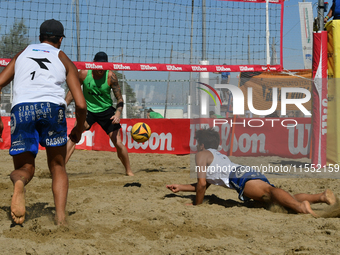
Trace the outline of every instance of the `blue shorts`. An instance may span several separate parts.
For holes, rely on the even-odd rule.
[[[38,154],[39,144],[44,147],[51,147],[62,146],[67,143],[67,127],[65,115],[65,105],[59,105],[47,102],[38,102],[36,103],[22,103],[14,106],[11,111],[11,147],[8,153],[13,156],[29,151],[35,156]]]
[[[230,173],[229,177],[229,181],[232,187],[237,191],[239,195],[239,199],[243,201],[247,201],[251,199],[250,198],[243,196],[244,188],[247,181],[259,179],[269,184],[274,187],[268,180],[264,175],[249,167],[244,166],[240,166]]]

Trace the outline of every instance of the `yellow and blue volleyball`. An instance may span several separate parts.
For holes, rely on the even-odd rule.
[[[150,138],[151,134],[151,130],[149,126],[145,123],[143,122],[139,122],[135,124],[134,124],[131,130],[131,135],[134,140],[139,143],[142,143],[146,141]]]

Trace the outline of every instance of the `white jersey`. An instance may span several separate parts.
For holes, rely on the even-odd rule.
[[[61,105],[61,104],[66,105],[65,99],[65,92],[61,85],[66,81],[66,71],[65,67],[58,56],[60,49],[56,48],[49,44],[45,43],[33,44],[28,46],[17,58],[15,64],[15,70],[13,90],[13,99],[12,108],[17,104],[21,103],[38,102],[49,102]]]
[[[214,158],[212,162],[206,171],[206,180],[208,183],[229,188],[233,188],[229,183],[229,176],[231,171],[235,171],[236,167],[241,166],[239,165],[231,162],[229,158],[225,155],[221,154],[221,153],[214,149],[208,149],[213,155]]]

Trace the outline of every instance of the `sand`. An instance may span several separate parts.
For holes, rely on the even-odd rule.
[[[325,217],[315,218],[310,215],[289,213],[281,208],[275,207],[270,210],[255,202],[245,204],[239,201],[235,191],[215,186],[211,186],[207,191],[204,204],[199,206],[188,205],[194,198],[194,193],[180,193],[174,194],[165,188],[166,184],[195,182],[195,178],[190,178],[190,156],[163,155],[157,154],[129,154],[135,177],[124,176],[124,170],[115,153],[111,152],[85,151],[76,150],[67,166],[70,184],[67,207],[69,227],[59,227],[53,224],[54,206],[51,188],[51,179],[47,168],[45,152],[41,150],[37,156],[35,177],[26,187],[26,219],[23,225],[13,225],[9,217],[12,188],[9,175],[13,168],[12,160],[7,150],[2,150],[0,168],[0,240],[1,254],[162,254],[339,254],[340,246],[340,223],[338,206],[333,207],[323,204],[312,205],[313,209]],[[288,176],[266,175],[273,184],[292,193],[318,193],[330,187],[336,195],[340,193],[340,179],[324,178],[313,178],[307,175],[294,178]],[[230,157],[235,162],[248,165],[266,163],[281,165],[296,165],[308,163],[309,159],[295,160],[273,157]]]

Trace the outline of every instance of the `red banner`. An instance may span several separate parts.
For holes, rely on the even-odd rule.
[[[121,121],[121,136],[122,140],[129,152],[138,153],[156,153],[179,154],[187,154],[190,152],[189,145],[189,138],[190,134],[189,125],[190,119],[125,119]],[[78,149],[108,151],[115,151],[115,148],[108,136],[96,122],[89,131],[84,132],[82,138],[76,147]],[[152,132],[149,140],[143,143],[138,143],[133,140],[130,133],[133,125],[138,122],[146,122],[149,126]],[[68,119],[68,130],[70,131],[74,125],[75,119]]]
[[[190,153],[189,142],[190,131],[189,127],[190,119],[125,119],[120,121],[122,126],[121,133],[122,140],[129,152],[138,153],[157,153],[180,154],[186,154]],[[109,137],[96,122],[89,130],[84,132],[80,141],[76,146],[76,149],[107,151],[114,151],[116,150]],[[151,129],[152,133],[150,139],[144,143],[138,143],[133,140],[130,132],[133,125],[138,122],[147,122]],[[10,117],[2,117],[4,125],[3,138],[4,142],[0,144],[0,149],[10,149]],[[72,118],[67,118],[68,133],[70,133],[76,120]],[[39,149],[44,149],[40,145]]]
[[[129,71],[155,71],[190,72],[260,72],[269,70],[274,71],[282,71],[282,65],[274,65],[270,66],[264,65],[207,65],[194,65],[172,64],[166,64],[144,63],[121,63],[99,62],[74,62],[74,63],[78,69],[106,70]],[[0,66],[5,66],[12,60],[8,59],[0,58]]]
[[[298,158],[309,157],[309,140],[311,129],[311,118],[296,118],[292,119],[282,118],[236,118],[235,122],[231,119],[195,119],[191,120],[187,119],[125,119],[121,120],[122,130],[121,128],[122,141],[125,145],[130,153],[149,153],[186,154],[196,151],[196,142],[194,139],[195,130],[205,127],[215,127],[219,132],[221,136],[221,142],[219,149],[223,154],[230,155],[232,129],[234,128],[233,151],[232,155],[237,156],[278,156],[290,158]],[[89,131],[84,132],[81,141],[76,145],[76,149],[107,151],[116,151],[108,136],[99,125],[94,124]],[[133,125],[138,122],[146,122],[151,128],[152,134],[149,140],[144,143],[137,143],[132,140],[130,131]],[[4,143],[0,143],[0,149],[9,149],[10,145],[10,117],[2,117],[5,126],[3,134]],[[67,119],[69,133],[73,127],[75,119]]]
[[[309,140],[311,129],[311,118],[295,118],[291,119],[285,118],[236,118],[235,122],[231,119],[196,119],[192,120],[190,126],[191,130],[190,143],[191,152],[196,152],[196,142],[194,139],[194,133],[196,129],[207,127],[214,127],[220,133],[221,139],[221,143],[219,147],[220,152],[230,156],[231,138],[232,130],[234,127],[233,151],[232,156],[277,156],[291,158],[298,158],[309,157]]]

